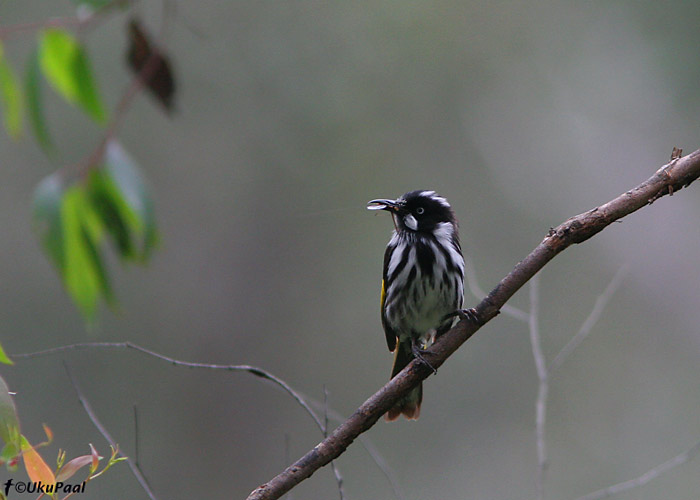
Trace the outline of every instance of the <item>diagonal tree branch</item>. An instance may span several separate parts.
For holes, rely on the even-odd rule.
[[[569,219],[550,231],[540,244],[515,267],[475,308],[479,323],[462,320],[436,342],[425,354],[433,368],[437,368],[482,326],[495,317],[510,298],[541,269],[558,254],[573,244],[584,242],[615,221],[620,219],[666,195],[671,195],[700,177],[700,149],[683,158],[675,158],[644,182],[606,203]],[[258,487],[249,495],[248,500],[278,499],[297,484],[309,477],[317,470],[342,454],[359,435],[372,427],[383,414],[403,395],[434,372],[420,360],[414,360],[399,374],[363,403],[353,414],[325,439],[270,481]]]

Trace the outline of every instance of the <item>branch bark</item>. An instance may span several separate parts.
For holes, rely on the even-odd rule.
[[[700,176],[700,149],[685,157],[676,158],[656,171],[649,179],[606,203],[569,219],[555,228],[551,228],[541,243],[514,268],[475,308],[479,319],[478,323],[462,320],[427,350],[425,356],[433,367],[438,368],[465,342],[482,326],[495,317],[510,298],[541,269],[558,254],[573,244],[584,242],[612,223],[628,215],[666,195],[671,195],[690,184]],[[368,399],[345,421],[320,443],[270,481],[258,487],[248,496],[248,500],[271,500],[279,498],[317,470],[342,454],[359,435],[372,427],[383,414],[403,395],[434,372],[420,360],[414,360],[399,374]]]

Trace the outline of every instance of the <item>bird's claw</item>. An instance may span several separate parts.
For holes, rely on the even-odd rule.
[[[458,315],[460,319],[477,324],[480,324],[480,320],[477,312],[473,307],[468,309],[462,309],[458,310],[456,314]]]
[[[418,342],[417,343],[414,338],[412,341],[412,353],[415,358],[419,360],[432,370],[434,374],[437,374],[437,369],[432,366],[430,362],[427,361],[423,355],[424,350],[420,346]]]

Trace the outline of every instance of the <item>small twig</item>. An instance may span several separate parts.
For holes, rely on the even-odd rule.
[[[133,408],[134,430],[134,461],[137,467],[140,467],[139,462],[139,432],[138,415],[137,406],[135,403],[132,408]]]
[[[64,368],[80,402],[90,420],[100,433],[114,449],[119,449],[115,441],[100,421],[83,394],[67,364],[64,361]],[[119,455],[125,458],[129,467],[139,483],[151,500],[157,500],[146,479],[137,464],[131,459],[119,451]]]
[[[72,28],[78,30],[84,30],[106,20],[107,18],[106,14],[115,7],[125,3],[125,0],[116,0],[96,9],[82,15],[67,17],[56,17],[40,21],[0,26],[0,40],[5,40],[13,36],[28,33],[33,33],[42,29],[57,28]]]
[[[83,177],[101,163],[110,142],[114,137],[121,126],[123,121],[135,98],[145,86],[148,81],[152,78],[160,63],[160,53],[157,51],[153,51],[138,73],[133,76],[129,84],[123,93],[112,114],[111,119],[106,128],[96,148],[78,165],[77,172],[79,176]],[[64,175],[68,172],[63,171]]]
[[[530,297],[531,307],[529,325],[532,348],[539,381],[536,403],[536,438],[538,461],[538,470],[536,482],[537,499],[542,500],[544,496],[544,483],[545,475],[548,464],[546,444],[546,416],[548,403],[549,383],[551,375],[578,346],[590,332],[599,319],[604,309],[621,283],[627,268],[625,264],[616,273],[606,288],[598,297],[590,313],[577,333],[555,358],[549,368],[546,367],[546,361],[543,353],[539,331],[539,280],[537,275],[531,279]]]
[[[270,381],[284,390],[308,413],[323,433],[324,427],[320,419],[301,395],[284,381],[267,371],[257,367],[248,365],[225,365],[189,362],[169,357],[127,341],[114,343],[104,342],[97,342],[79,343],[28,353],[17,354],[13,355],[13,359],[30,358],[45,356],[67,351],[89,349],[131,349],[176,366],[202,369],[245,372]]]
[[[324,414],[324,426],[323,433],[325,439],[328,435],[328,392],[326,387],[324,383],[323,388],[323,392],[324,396],[323,400]],[[338,487],[339,494],[340,500],[344,500],[345,498],[343,488],[343,480],[337,467],[335,461],[331,461],[331,467],[335,477]]]
[[[364,435],[360,435],[358,438],[361,445],[372,459],[389,483],[392,489],[394,496],[397,500],[406,500],[406,497],[402,490],[400,483],[395,472],[387,462],[372,441]],[[347,418],[328,406],[327,413],[330,418],[337,423],[342,423]],[[323,406],[321,402],[305,396],[306,400],[313,406],[319,410],[323,410]]]
[[[465,266],[465,280],[470,291],[478,300],[482,300],[487,294],[480,286],[474,270],[475,267],[470,256],[466,255],[464,256]],[[501,310],[501,312],[518,320],[525,322],[529,322],[529,314],[526,312],[518,308],[505,303]]]
[[[373,442],[361,435],[359,438],[360,443],[375,463],[390,484],[394,497],[400,500],[405,500],[406,498],[394,471],[384,458],[376,447]],[[344,418],[339,421],[342,422]]]
[[[544,478],[547,465],[547,454],[545,433],[547,400],[549,385],[549,376],[546,366],[546,362],[542,348],[539,327],[539,275],[535,275],[530,281],[530,303],[529,326],[531,346],[539,383],[536,404],[536,414],[535,418],[537,455],[538,459],[538,470],[536,478],[536,488],[538,500],[542,500],[544,496]]]
[[[700,451],[700,442],[698,442],[686,451],[651,469],[645,473],[633,479],[610,486],[593,492],[578,498],[577,500],[599,500],[635,488],[643,486],[662,474],[676,467],[691,461]]]
[[[291,439],[289,434],[285,432],[285,444],[284,453],[285,463],[289,463],[290,459],[290,441]],[[289,492],[288,492],[285,498],[288,500],[292,500],[293,498],[292,491],[291,491]]]
[[[598,297],[591,311],[579,330],[554,358],[549,368],[550,373],[558,369],[571,354],[589,334],[592,328],[599,320],[605,308],[621,284],[628,268],[626,264],[619,268],[603,292]]]

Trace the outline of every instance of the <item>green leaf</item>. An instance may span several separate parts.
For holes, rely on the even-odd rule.
[[[158,242],[158,234],[156,225],[154,205],[150,190],[136,163],[117,141],[110,141],[106,150],[104,170],[109,174],[122,198],[124,203],[119,209],[130,230],[139,235],[141,242],[141,253],[140,257],[143,261],[147,260]]]
[[[94,270],[99,281],[100,286],[100,290],[104,298],[110,306],[115,306],[115,297],[113,293],[108,273],[104,265],[99,244],[103,230],[101,222],[96,213],[91,210],[91,214],[84,222],[84,241],[85,247],[89,254],[94,266]],[[96,231],[99,225],[100,238],[96,237]]]
[[[82,186],[77,184],[67,189],[64,194],[61,206],[61,224],[63,236],[63,244],[64,263],[63,274],[65,286],[87,320],[94,319],[97,303],[100,296],[104,294],[108,300],[112,297],[111,289],[98,248],[103,232],[99,219],[96,215]]]
[[[135,234],[140,235],[142,228],[141,220],[126,202],[122,194],[110,175],[105,169],[93,170],[90,176],[88,188],[92,203],[102,222],[115,243],[116,249],[122,259],[127,260],[135,259],[137,255],[134,239]]]
[[[4,54],[2,42],[0,40],[0,99],[2,102],[4,114],[4,123],[9,135],[16,139],[20,136],[22,129],[22,119],[23,109],[22,95],[19,89],[19,85],[16,77]]]
[[[39,62],[38,59],[38,51],[35,49],[29,58],[26,71],[25,80],[25,91],[29,120],[38,143],[47,154],[53,153],[53,145],[45,123],[43,111],[43,101],[41,91]]]
[[[5,381],[0,376],[0,438],[7,444],[11,444],[17,451],[19,448],[19,421],[14,402]],[[5,454],[6,450],[2,452]]]
[[[9,471],[13,472],[17,469],[17,465],[21,451],[19,445],[19,438],[16,443],[6,443],[0,452],[0,465],[5,464]],[[2,496],[0,499],[5,500]]]
[[[40,68],[49,82],[66,100],[79,106],[98,123],[106,123],[107,115],[99,96],[86,51],[75,37],[66,31],[52,28],[43,31],[40,38],[39,53]]]
[[[45,178],[37,187],[34,198],[34,218],[36,230],[45,250],[58,270],[69,294],[88,321],[93,320],[100,297],[104,297],[110,305],[114,303],[114,296],[100,250],[100,245],[105,235],[105,225],[99,212],[94,205],[85,185],[79,183],[66,187],[59,175],[54,174]]]
[[[11,365],[15,364],[13,362],[8,356],[5,352],[1,344],[0,345],[0,363]]]
[[[64,263],[64,242],[61,218],[61,207],[63,195],[65,188],[61,177],[57,174],[52,174],[41,181],[35,190],[33,202],[34,225],[43,247],[58,270],[63,275]]]

